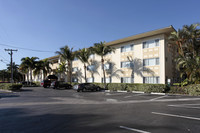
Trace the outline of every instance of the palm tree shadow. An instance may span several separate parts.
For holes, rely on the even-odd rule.
[[[72,73],[72,77],[77,77],[78,78],[78,82],[83,83],[82,79],[84,79],[83,73],[81,69],[82,68],[78,69],[73,75]]]
[[[101,63],[96,60],[90,60],[89,63],[89,65],[93,65],[94,67],[94,69],[88,69],[88,70],[91,74],[92,78],[94,79],[94,76],[95,74],[100,75],[98,71],[98,69],[101,64]],[[94,80],[92,81],[94,82]]]
[[[132,65],[131,65],[130,69],[132,70],[131,75],[135,75],[134,74],[138,75],[142,77],[144,77],[144,73],[147,73],[153,76],[154,76],[155,73],[151,69],[144,66],[143,67],[143,63],[142,60],[137,58],[133,59],[133,57],[131,56],[127,56],[127,59],[132,63],[134,64]]]
[[[109,67],[111,68],[106,68],[105,70],[108,76],[109,74],[112,80],[112,77],[116,77],[116,78],[120,79],[121,76],[119,75],[124,73],[123,70],[117,68],[115,63],[109,60],[104,64],[109,64]]]

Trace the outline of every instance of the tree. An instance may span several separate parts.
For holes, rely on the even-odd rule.
[[[30,73],[30,79],[32,83],[32,72],[35,68],[36,64],[36,60],[40,58],[36,57],[30,57],[32,58],[28,57],[23,58],[21,60],[22,62],[20,66],[23,68],[27,69],[28,67],[28,73]],[[29,77],[28,80],[29,82]]]
[[[180,73],[180,77],[182,78],[185,74],[190,83],[199,83],[200,79],[199,77],[200,75],[200,64],[199,66],[200,60],[199,62],[200,56],[200,33],[199,24],[192,24],[190,25],[184,25],[182,29],[178,29],[178,31],[176,32],[172,32],[168,39],[168,43],[170,47],[177,47],[178,49],[178,54],[175,61],[176,61],[177,65],[177,69]]]
[[[14,61],[12,65],[13,69],[13,77],[14,81],[21,81],[23,77],[22,76],[22,75],[19,71],[19,65],[15,64],[15,63]],[[11,73],[11,65],[9,64],[6,65],[8,66],[7,69],[8,73]]]
[[[35,65],[35,70],[34,68],[33,74],[36,75],[41,74],[41,70],[43,73],[43,78],[45,78],[46,77],[48,73],[50,73],[52,69],[51,69],[50,65],[52,64],[48,59],[44,59],[44,60],[37,61]]]
[[[56,51],[56,54],[60,55],[60,56],[62,59],[67,61],[68,71],[68,75],[67,73],[68,77],[68,82],[69,80],[71,85],[72,79],[72,62],[74,59],[75,55],[73,51],[73,48],[70,49],[67,45],[65,46],[61,48],[60,47],[60,51]]]
[[[86,75],[87,65],[85,65],[90,63],[88,61],[91,54],[91,50],[89,49],[84,48],[82,49],[78,49],[80,50],[76,52],[76,55],[79,60],[84,64],[85,79],[85,82],[87,82],[87,76]]]
[[[65,73],[69,71],[68,70],[67,65],[65,61],[61,61],[63,62],[59,63],[59,66],[57,70],[56,69],[56,73],[62,74],[61,75],[61,79],[62,77],[62,75],[63,73],[65,77]]]
[[[104,81],[104,86],[106,90],[106,80],[105,76],[104,61],[104,56],[111,52],[115,52],[115,49],[110,46],[108,46],[104,43],[106,42],[101,42],[99,43],[95,43],[93,47],[91,47],[91,48],[93,52],[101,57],[101,61],[103,73],[104,79],[103,77]]]

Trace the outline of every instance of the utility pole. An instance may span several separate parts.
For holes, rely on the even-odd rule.
[[[13,51],[19,51],[16,49],[17,50],[11,49],[5,49],[5,51],[9,51],[8,55],[9,53],[11,57],[11,66],[10,64],[11,70],[11,83],[13,83],[13,58],[12,60]]]

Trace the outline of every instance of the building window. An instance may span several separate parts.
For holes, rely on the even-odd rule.
[[[160,77],[143,77],[143,83],[148,83],[155,84],[159,84],[160,82]]]
[[[121,52],[126,52],[133,51],[134,47],[134,45],[132,43],[131,45],[123,46],[121,48]]]
[[[128,61],[126,62],[121,62],[121,68],[133,68],[133,66],[134,66],[132,62]]]
[[[88,67],[87,65],[87,70],[92,71],[96,70],[95,69],[95,65],[89,65]]]
[[[111,64],[109,63],[105,64],[104,65],[104,70],[107,70],[111,69]]]
[[[73,69],[72,67],[72,72],[74,72],[78,71],[78,67],[74,67]]]
[[[87,82],[90,83],[94,82],[94,78],[87,78]]]
[[[76,56],[73,61],[77,61],[78,59]]]
[[[150,66],[159,65],[159,58],[152,58],[150,59],[144,59],[143,62],[143,66]]]
[[[94,58],[94,54],[92,54],[88,57],[90,58]]]
[[[107,77],[106,79],[106,83],[111,83],[111,77]],[[102,83],[104,83],[104,78],[102,78]]]
[[[78,79],[73,77],[72,80],[72,82],[78,82]]]
[[[134,78],[128,77],[121,77],[121,83],[134,83]]]
[[[151,40],[144,42],[143,43],[143,49],[147,48],[151,48],[159,46],[159,39],[155,39],[157,40]]]

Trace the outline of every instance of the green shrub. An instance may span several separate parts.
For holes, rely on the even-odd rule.
[[[194,85],[189,85],[185,87],[185,89],[187,93],[188,94],[194,96],[200,96],[200,84],[192,84]]]
[[[119,90],[125,91],[123,90],[130,91],[142,91],[147,93],[154,92],[164,92],[168,89],[166,85],[164,84],[141,84],[137,83],[139,84],[133,83],[108,83],[107,86],[108,90],[116,91]],[[93,83],[101,87],[102,88],[104,88],[104,84],[102,83]]]
[[[187,92],[185,88],[177,86],[171,86],[169,91],[168,92],[168,93],[177,94],[187,94]]]
[[[15,91],[20,90],[22,88],[22,84],[8,83],[1,83],[0,85],[0,89],[10,90]]]
[[[187,94],[193,96],[200,96],[200,84],[190,84],[192,85],[183,86],[185,87],[175,86],[171,86],[169,92],[169,93],[178,94]]]
[[[156,92],[161,93],[166,91],[167,90],[167,86],[164,84],[128,84],[128,91],[142,91],[148,93],[152,92]]]

